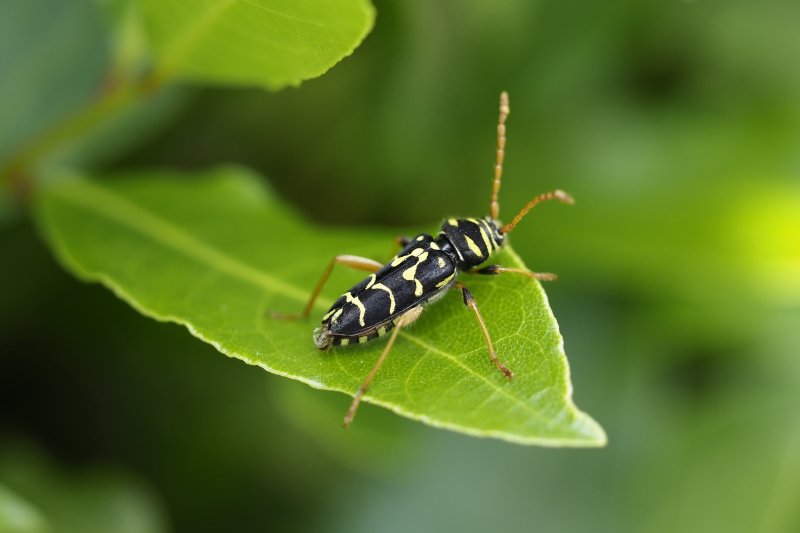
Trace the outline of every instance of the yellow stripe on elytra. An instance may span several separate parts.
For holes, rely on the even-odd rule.
[[[376,279],[376,275],[374,274],[370,274],[370,280],[367,285],[366,285],[364,290],[368,289],[375,283]]]
[[[407,269],[402,273],[402,277],[407,280],[415,282],[415,296],[420,297],[423,293],[423,287],[420,281],[416,279],[416,271],[418,266],[428,258],[428,252],[423,252],[419,257],[417,263]]]
[[[386,291],[389,296],[390,300],[389,315],[393,314],[395,309],[395,300],[394,295],[391,289],[384,285],[379,283],[372,286],[372,290],[382,290]]]
[[[470,237],[465,235],[466,236],[464,236],[466,243],[471,251],[478,257],[483,257],[483,253],[477,245]]]
[[[397,257],[391,262],[391,266],[394,267],[399,266],[403,262],[410,257],[418,256],[423,253],[424,250],[421,248],[414,248],[409,254]]]
[[[347,302],[355,305],[359,310],[359,323],[363,328],[365,325],[365,316],[366,310],[363,304],[358,297],[354,297],[349,291],[343,295],[345,296]]]
[[[454,278],[455,274],[456,273],[453,273],[443,280],[436,284],[436,288],[440,288],[445,286],[446,285]]]

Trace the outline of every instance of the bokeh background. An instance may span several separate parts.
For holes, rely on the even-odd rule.
[[[351,432],[338,428],[349,398],[281,379],[222,356],[177,326],[147,320],[102,288],[81,284],[59,269],[25,214],[5,209],[0,227],[0,485],[56,516],[55,531],[607,531],[800,532],[800,33],[800,3],[782,0],[557,2],[540,0],[379,2],[377,24],[362,46],[323,77],[281,92],[191,88],[169,98],[137,126],[137,140],[86,156],[85,165],[104,170],[154,166],[196,170],[231,162],[257,169],[288,202],[317,224],[426,228],[442,216],[486,213],[494,153],[497,95],[505,88],[511,95],[506,172],[500,205],[507,216],[538,192],[562,187],[578,199],[575,207],[544,206],[532,213],[513,235],[513,246],[532,268],[561,275],[547,290],[565,339],[577,404],[603,424],[610,438],[605,450],[565,450],[523,447],[435,430],[365,405]],[[68,109],[105,69],[107,46],[97,5],[85,1],[84,11],[70,19],[57,7],[20,9],[18,18],[3,17],[0,30],[26,24],[45,47],[63,47],[63,61],[35,64],[37,76],[15,75],[14,43],[0,37],[0,95],[33,94],[45,109]],[[10,136],[45,127],[6,112],[0,144]],[[86,81],[71,97],[54,89],[65,75]],[[123,529],[96,509],[117,509],[127,517]]]

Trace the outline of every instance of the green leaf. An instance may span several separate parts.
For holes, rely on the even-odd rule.
[[[384,346],[380,341],[320,353],[310,338],[315,323],[340,293],[363,277],[363,273],[335,271],[309,322],[272,319],[270,311],[299,312],[331,256],[344,252],[387,260],[391,250],[391,235],[384,232],[322,229],[304,224],[261,187],[257,178],[241,170],[225,168],[199,176],[146,172],[101,182],[75,177],[59,181],[43,192],[35,210],[42,229],[53,250],[67,268],[82,279],[101,282],[141,312],[156,319],[184,324],[192,333],[228,355],[319,388],[354,394]],[[539,284],[521,276],[470,276],[468,283],[487,322],[502,360],[516,373],[509,383],[489,360],[484,340],[475,320],[455,291],[427,309],[414,328],[401,333],[393,350],[364,399],[430,425],[526,444],[596,446],[606,442],[602,427],[572,405],[569,372],[558,327]],[[497,254],[497,262],[511,266],[524,265],[509,247]]]
[[[370,30],[374,20],[374,10],[368,0],[197,0],[190,2],[179,0],[140,0],[146,27],[156,56],[157,70],[165,77],[179,76],[204,82],[234,85],[259,85],[275,89],[321,75],[354,50]]]

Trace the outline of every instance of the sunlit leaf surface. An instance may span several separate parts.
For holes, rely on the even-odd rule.
[[[156,56],[157,67],[162,75],[186,77],[207,82],[240,85],[259,85],[274,88],[297,84],[304,80],[321,75],[344,57],[350,54],[372,27],[375,12],[368,0],[205,0],[189,2],[178,0],[142,0],[145,24]]]

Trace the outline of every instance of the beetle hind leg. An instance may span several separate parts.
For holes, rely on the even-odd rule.
[[[322,289],[329,278],[335,265],[340,264],[355,269],[370,272],[376,272],[382,268],[383,264],[371,259],[359,256],[342,254],[332,258],[314,289],[306,305],[301,313],[282,313],[274,311],[271,312],[272,317],[277,319],[288,320],[304,319],[308,317]],[[317,335],[315,331],[315,344]]]
[[[404,314],[396,321],[395,326],[390,335],[387,343],[379,358],[355,394],[352,402],[343,420],[343,427],[346,428],[351,424],[363,396],[387,357],[401,329],[408,326],[418,319],[421,314],[423,309],[420,305],[411,309]]]

